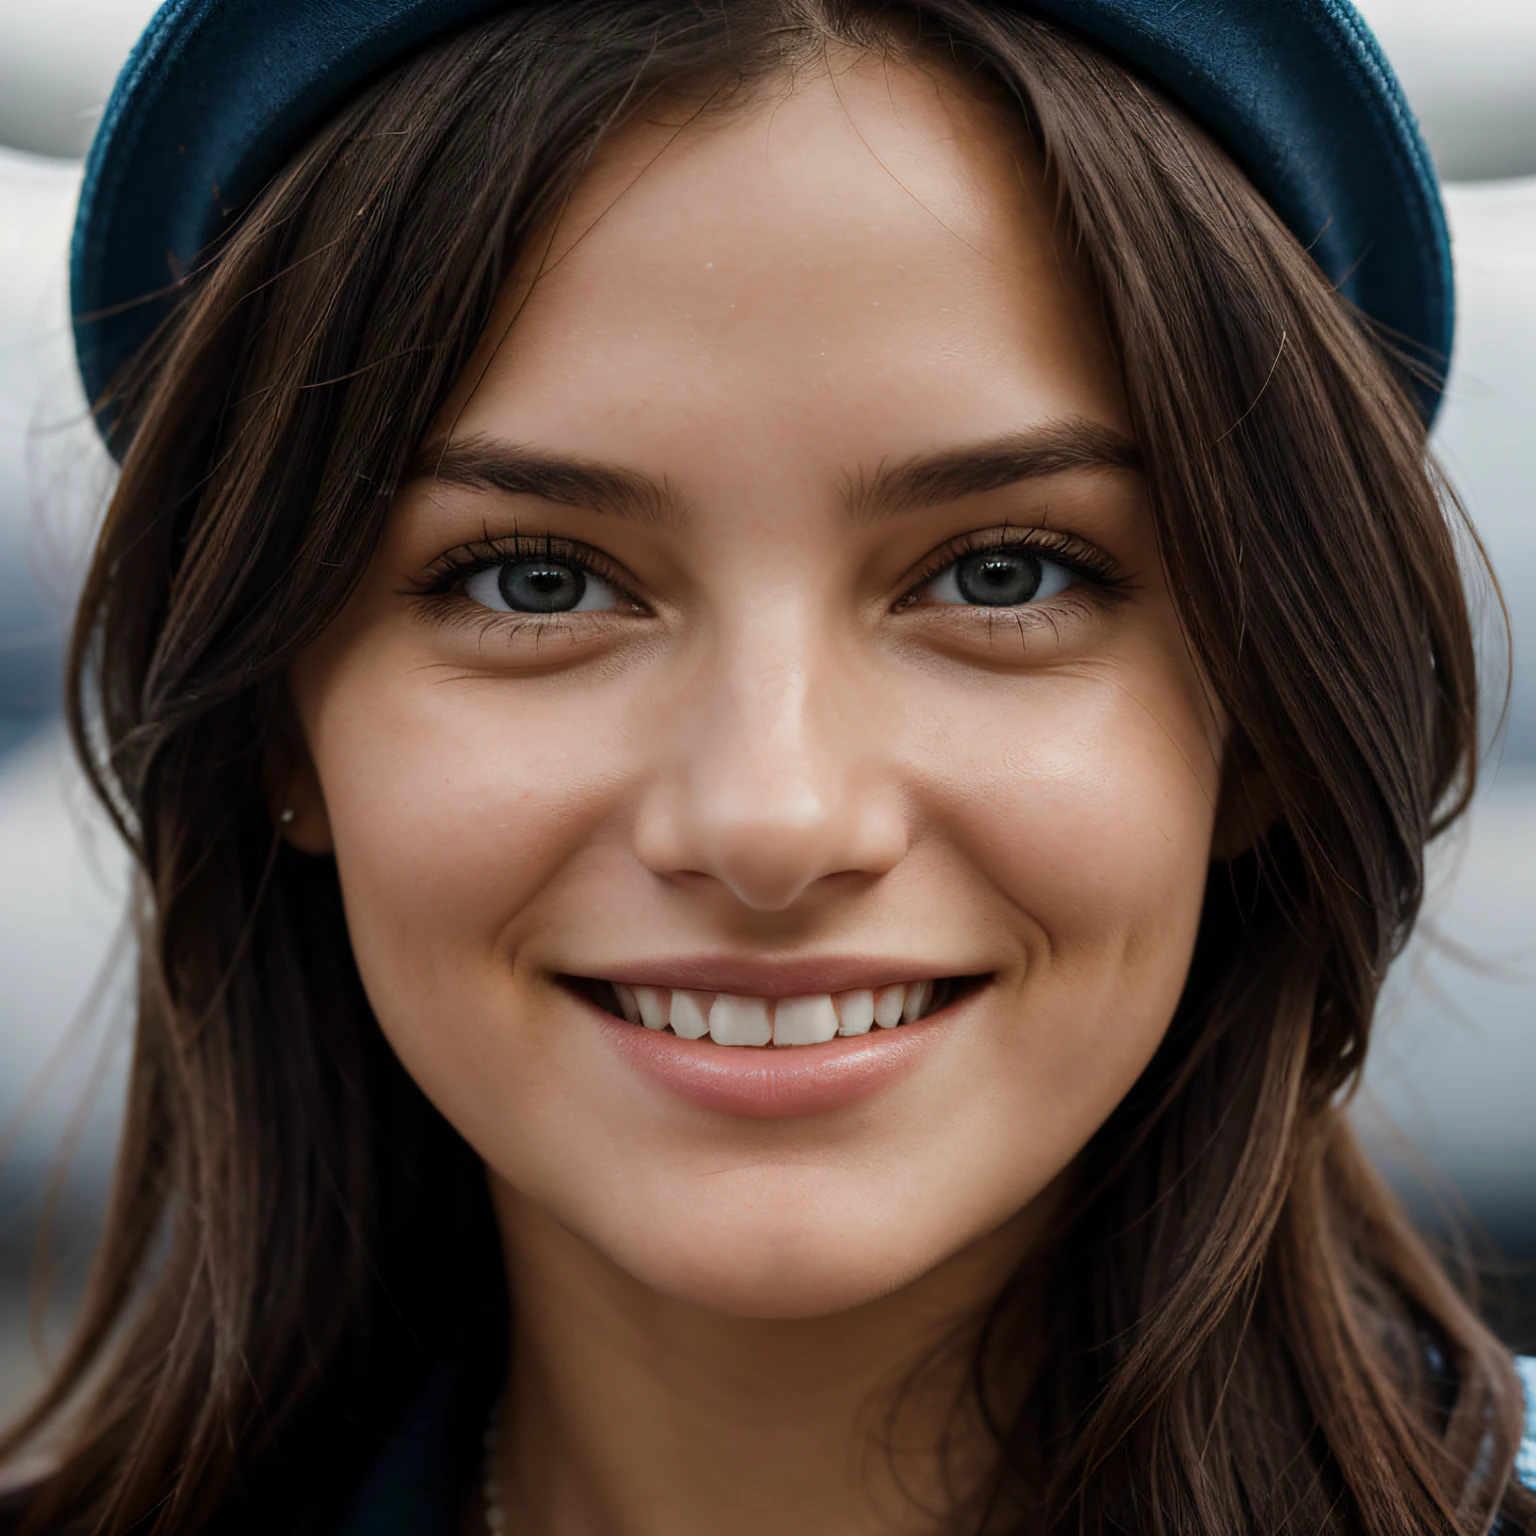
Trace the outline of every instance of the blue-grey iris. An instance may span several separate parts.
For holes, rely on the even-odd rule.
[[[548,613],[570,611],[578,606],[586,592],[586,576],[579,567],[548,559],[529,559],[501,566],[497,587],[509,608],[518,611]]]
[[[988,550],[974,553],[961,559],[955,567],[956,587],[966,602],[989,606],[1017,606],[1029,602],[1039,589],[1042,579],[1042,565],[1039,559],[1023,550]]]

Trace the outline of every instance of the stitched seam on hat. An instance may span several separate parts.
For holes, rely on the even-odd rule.
[[[1425,291],[1437,295],[1439,330],[1442,334],[1454,324],[1454,291],[1444,280],[1444,263],[1450,240],[1443,212],[1431,190],[1438,187],[1438,179],[1406,99],[1373,34],[1348,0],[1322,0],[1326,10],[1336,21],[1349,47],[1346,54],[1352,67],[1367,81],[1371,112],[1385,129],[1399,177],[1413,195],[1405,199],[1410,219],[1419,235],[1414,254],[1420,273],[1426,278]]]
[[[116,164],[131,163],[132,153],[141,138],[146,115],[141,108],[146,98],[152,101],[158,98],[167,75],[184,52],[187,33],[196,29],[219,0],[186,0],[168,14],[161,12],[132,53],[110,99],[96,141],[111,148]],[[121,191],[122,178],[120,174],[103,184],[99,170],[92,191],[104,188],[111,206]],[[121,123],[130,105],[139,107],[130,120],[132,131],[124,142]],[[166,47],[159,46],[162,38],[166,39]],[[188,22],[188,12],[196,12]]]

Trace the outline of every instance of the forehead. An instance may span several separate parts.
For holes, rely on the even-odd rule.
[[[515,277],[466,395],[453,403],[454,435],[552,441],[590,452],[597,430],[653,459],[706,433],[726,434],[742,453],[782,454],[786,432],[805,455],[836,459],[937,448],[1069,415],[1125,429],[1117,371],[1087,279],[1059,238],[1048,193],[1019,124],[936,68],[849,56],[724,113],[634,124],[603,149],[546,243]]]

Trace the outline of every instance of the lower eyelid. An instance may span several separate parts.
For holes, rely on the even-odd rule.
[[[1027,641],[1032,647],[1042,635],[1048,645],[1066,641],[1072,636],[1081,634],[1084,626],[1093,626],[1103,615],[1103,610],[1091,596],[1081,595],[1081,588],[1073,588],[1046,602],[1018,607],[990,607],[979,605],[930,605],[928,609],[931,624],[945,627],[956,643],[971,646],[981,643],[991,646],[999,634],[1008,639]]]

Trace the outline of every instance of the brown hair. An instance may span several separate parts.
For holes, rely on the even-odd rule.
[[[1061,1237],[1042,1362],[1025,1377],[1010,1346],[1019,1299],[1002,1294],[976,1342],[973,1387],[996,1442],[996,1477],[956,1527],[988,1532],[1417,1533],[1536,1531],[1532,1500],[1512,1481],[1522,1403],[1510,1360],[1440,1270],[1358,1149],[1341,1106],[1362,1065],[1381,976],[1415,920],[1427,841],[1465,806],[1476,770],[1476,674],[1453,532],[1400,371],[1221,151],[1153,89],[1064,30],[993,0],[532,0],[405,59],[323,127],[187,285],[179,308],[122,392],[116,430],[129,446],[82,601],[72,660],[70,718],[79,751],[139,863],[142,952],[132,1093],[110,1217],[82,1322],[54,1380],[7,1446],[64,1417],[55,1468],[12,1503],[4,1530],[108,1533],[321,1528],[421,1382],[470,1273],[496,1281],[495,1241],[476,1160],[410,1082],[383,1042],[352,966],[333,864],[298,856],[276,837],[262,795],[263,753],[281,725],[285,667],[333,618],[372,555],[396,485],[486,325],[511,262],[543,228],[611,126],[666,89],[699,88],[718,105],[830,42],[921,52],[1011,98],[1045,156],[1063,218],[1099,284],[1143,453],[1169,578],[1191,644],[1232,724],[1230,795],[1262,783],[1252,814],[1268,828],[1250,853],[1214,867],[1188,986],[1157,1059],[1083,1155],[1085,1193]]]

